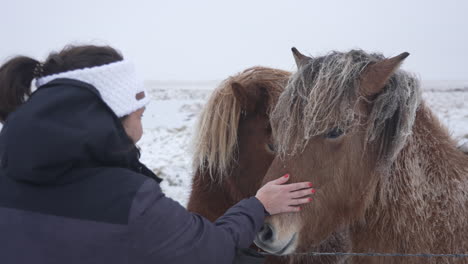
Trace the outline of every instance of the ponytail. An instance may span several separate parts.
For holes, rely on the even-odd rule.
[[[123,60],[123,56],[118,51],[111,47],[105,46],[84,45],[82,46],[67,46],[60,52],[52,52],[38,70],[39,71],[35,72],[39,62],[31,58],[20,56],[13,58],[0,67],[0,123],[3,123],[7,118],[9,114],[16,110],[31,94],[31,83],[34,78],[73,70],[103,65]]]
[[[34,70],[39,63],[37,60],[23,56],[19,56],[10,60],[0,67],[0,123],[4,123],[10,113],[11,113],[24,102],[31,93],[31,83],[34,77]]]

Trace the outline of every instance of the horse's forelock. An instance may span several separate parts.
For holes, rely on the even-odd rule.
[[[315,136],[322,135],[337,127],[347,132],[359,124],[362,116],[359,106],[366,98],[362,97],[359,90],[361,74],[367,65],[385,58],[380,54],[369,54],[360,50],[353,50],[347,53],[333,52],[325,56],[311,59],[309,63],[299,69],[291,78],[284,93],[280,97],[278,102],[271,116],[271,120],[278,151],[280,155],[294,154],[302,151],[309,139]],[[418,80],[404,71],[399,70],[392,77],[382,92],[372,102],[373,107],[367,119],[368,121],[366,143],[375,140],[382,140],[380,152],[383,159],[392,160],[401,148],[406,138],[411,132],[411,128],[414,121],[415,112],[420,100]],[[394,131],[389,135],[387,130],[393,127]]]
[[[209,174],[214,182],[220,182],[228,175],[237,157],[236,155],[238,143],[238,130],[239,122],[242,112],[241,105],[237,100],[233,92],[232,87],[232,83],[238,83],[244,86],[255,86],[258,88],[264,88],[268,94],[267,109],[267,115],[273,109],[279,96],[283,90],[290,73],[285,71],[263,67],[252,67],[242,72],[223,81],[213,93],[204,108],[199,118],[194,140],[194,158],[193,163],[194,169],[202,172],[202,174]]]

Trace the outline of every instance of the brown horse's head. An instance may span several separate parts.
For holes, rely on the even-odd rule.
[[[279,254],[308,251],[335,232],[350,228],[350,224],[361,219],[372,198],[379,176],[383,174],[400,150],[411,130],[419,100],[418,82],[412,76],[398,69],[399,65],[408,56],[408,52],[387,60],[380,54],[369,54],[360,50],[354,50],[346,53],[334,52],[322,57],[310,58],[293,49],[299,71],[293,75],[272,114],[273,133],[278,154],[265,176],[264,183],[287,172],[291,174],[291,181],[312,181],[317,191],[312,202],[304,207],[301,213],[272,216],[266,220],[266,225],[256,239],[256,244],[267,251]]]
[[[201,214],[213,221],[220,216],[230,207],[242,199],[254,195],[259,187],[267,170],[275,156],[272,147],[271,128],[269,118],[270,113],[274,107],[290,76],[290,72],[264,67],[253,67],[227,79],[213,92],[201,115],[195,138],[194,175],[192,192],[187,209]]]

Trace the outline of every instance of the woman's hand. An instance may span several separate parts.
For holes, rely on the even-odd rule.
[[[315,192],[310,182],[305,182],[289,184],[285,184],[289,179],[289,173],[279,178],[269,182],[257,191],[256,197],[264,206],[266,211],[271,215],[289,212],[298,212],[302,209],[299,205],[311,202],[313,200],[309,196]]]

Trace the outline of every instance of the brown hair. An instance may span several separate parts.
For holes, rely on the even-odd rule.
[[[111,47],[107,46],[102,46],[85,45],[81,46],[67,46],[59,52],[51,52],[43,64],[36,60],[25,56],[18,56],[9,60],[0,67],[0,123],[2,123],[7,119],[8,115],[17,109],[31,94],[31,83],[34,78],[78,69],[104,65],[114,62],[123,60],[123,56],[118,51]],[[37,67],[42,67],[39,71]]]

